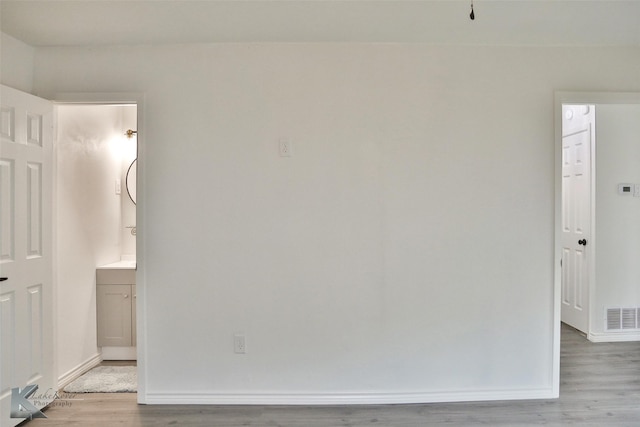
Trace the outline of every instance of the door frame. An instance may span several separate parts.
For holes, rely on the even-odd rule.
[[[597,104],[640,104],[640,92],[587,92],[557,91],[554,95],[554,104],[555,148],[554,154],[555,162],[554,174],[555,180],[554,244],[554,279],[553,304],[554,308],[553,323],[553,367],[552,371],[554,395],[559,396],[560,370],[560,334],[561,312],[561,289],[562,273],[561,269],[562,251],[562,114],[562,104],[591,104],[596,106],[596,114],[595,121],[597,130]],[[589,277],[588,338],[591,330],[591,323],[593,308],[593,297],[595,293],[596,285],[595,270],[596,242],[595,233],[596,223],[595,210],[597,202],[595,197],[597,168],[596,167],[596,142],[591,148],[591,223],[590,228],[591,244],[587,245],[588,255],[590,262],[588,273]]]
[[[146,300],[145,241],[146,195],[145,150],[145,94],[137,92],[104,92],[89,93],[56,93],[48,98],[54,103],[54,136],[57,129],[57,123],[56,106],[77,104],[94,105],[128,104],[137,106],[137,183],[136,216],[136,258],[137,262],[136,277],[136,315],[137,355],[137,370],[138,384],[137,397],[138,403],[145,403],[146,389],[147,344],[146,337]],[[55,178],[57,169],[57,152],[54,138],[53,171]],[[56,204],[57,184],[54,179],[53,199]],[[57,257],[54,257],[54,279],[57,272]],[[54,229],[53,242],[54,248],[57,243],[57,237]],[[57,347],[54,339],[54,351],[57,355]]]

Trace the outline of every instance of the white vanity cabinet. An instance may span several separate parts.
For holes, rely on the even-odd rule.
[[[115,263],[97,269],[96,273],[97,287],[97,346],[102,347],[132,347],[136,345],[136,300],[135,269],[110,267],[120,263]]]

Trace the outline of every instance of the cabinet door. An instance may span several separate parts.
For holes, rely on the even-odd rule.
[[[133,298],[131,285],[97,285],[97,313],[98,335],[98,346],[132,346],[132,302]]]

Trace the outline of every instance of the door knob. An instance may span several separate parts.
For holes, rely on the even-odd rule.
[[[8,280],[8,277],[0,277],[0,282]]]
[[[582,239],[578,241],[578,244],[585,246],[586,246],[587,242],[587,240],[586,239]]]

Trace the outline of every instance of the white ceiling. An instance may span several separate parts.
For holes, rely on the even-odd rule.
[[[475,0],[475,21],[469,19],[469,0],[199,0],[104,1],[100,0],[69,1],[49,0],[42,1],[0,0],[1,31],[34,46],[242,42],[394,42],[448,44],[535,45],[609,45],[640,46],[640,0]]]

